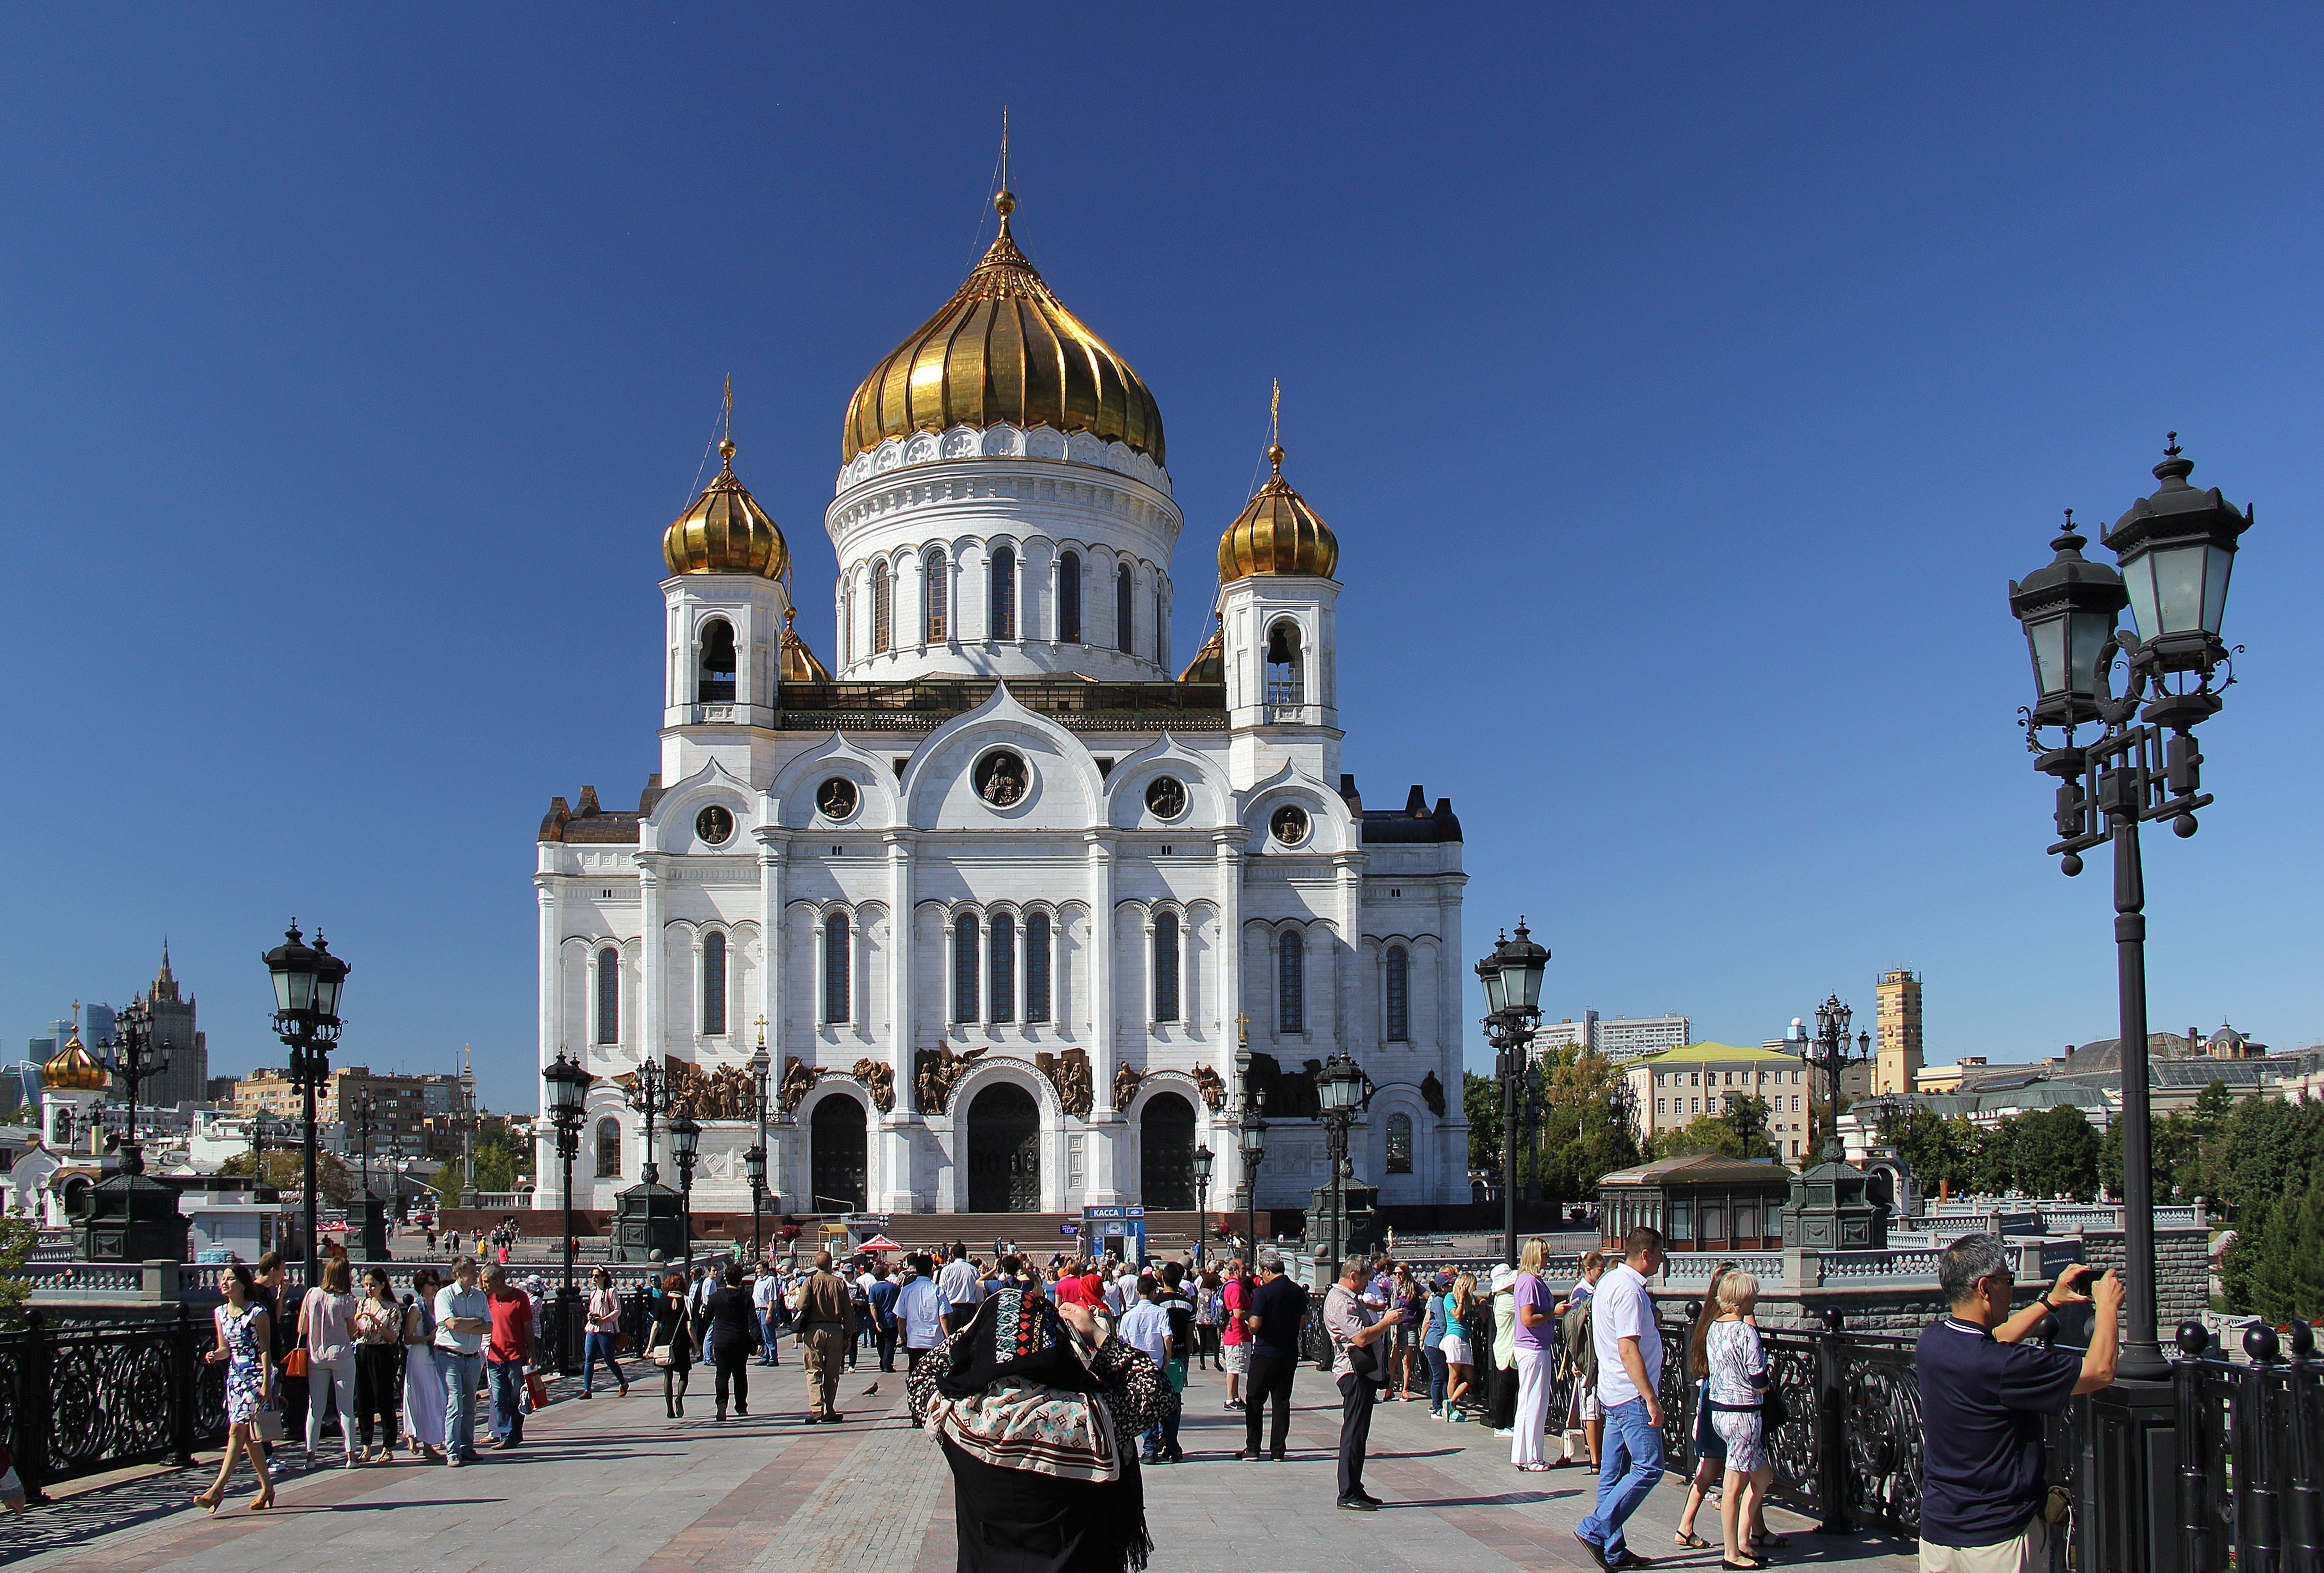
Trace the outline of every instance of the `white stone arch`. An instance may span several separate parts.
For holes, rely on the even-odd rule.
[[[881,1193],[882,1180],[879,1170],[881,1155],[880,1116],[868,1090],[843,1070],[825,1067],[794,1111],[796,1170],[789,1179],[787,1196],[807,1200],[805,1211],[823,1210],[814,1203],[814,1114],[820,1106],[836,1096],[854,1102],[862,1114],[865,1140],[864,1159],[866,1201],[871,1204]]]
[[[1294,1038],[1304,1043],[1312,1041],[1321,1031],[1327,1031],[1336,1002],[1330,995],[1338,928],[1330,919],[1311,914],[1274,918],[1251,918],[1243,924],[1246,956],[1254,939],[1259,954],[1258,967],[1246,967],[1247,990],[1255,980],[1259,993],[1256,1010],[1250,1010],[1254,1026],[1263,1026],[1271,1038]],[[1297,935],[1301,948],[1301,1025],[1294,1031],[1283,1023],[1282,954],[1286,935]]]
[[[1360,828],[1342,797],[1316,776],[1287,760],[1276,772],[1252,786],[1244,796],[1240,817],[1247,831],[1246,855],[1252,857],[1314,856],[1360,850]],[[1276,810],[1285,803],[1295,803],[1306,811],[1309,821],[1308,839],[1296,847],[1287,847],[1273,839],[1269,823]]]
[[[766,788],[770,819],[791,829],[889,828],[901,822],[901,800],[890,756],[872,752],[835,731],[823,745],[807,749],[782,768]],[[853,816],[835,822],[822,816],[816,797],[822,782],[836,774],[855,782],[859,802]]]
[[[1231,782],[1215,758],[1196,752],[1167,731],[1150,744],[1119,760],[1104,780],[1107,822],[1117,828],[1181,830],[1192,835],[1234,824],[1238,807]],[[1181,817],[1167,820],[1153,814],[1146,806],[1145,794],[1151,781],[1161,775],[1172,775],[1185,783],[1188,802]]]
[[[1104,786],[1093,757],[1082,741],[1051,718],[1027,708],[1001,680],[985,702],[935,729],[912,754],[897,785],[901,805],[899,822],[916,828],[957,828],[951,823],[984,829],[1005,825],[1020,828],[1077,829],[1092,828],[1103,802]],[[1035,775],[1031,791],[1012,809],[988,810],[976,801],[969,766],[987,746],[1006,744],[1025,754]]]
[[[937,1184],[937,1211],[945,1213],[967,1210],[968,1112],[979,1092],[999,1082],[1015,1085],[1033,1095],[1039,1115],[1039,1159],[1041,1169],[1041,1210],[1048,1213],[1072,1210],[1067,1184],[1065,1115],[1056,1087],[1032,1061],[1006,1054],[989,1053],[978,1059],[952,1091],[945,1115],[928,1118],[946,1161]]]
[[[692,775],[670,785],[640,823],[640,853],[663,852],[707,856],[748,855],[750,834],[758,824],[761,793],[715,758]],[[701,810],[714,804],[726,808],[735,824],[726,839],[715,847],[699,841],[694,825]]]
[[[1416,1081],[1378,1083],[1364,1120],[1355,1129],[1350,1150],[1360,1179],[1379,1188],[1383,1204],[1401,1205],[1434,1198],[1439,1144],[1431,1138],[1440,1121],[1431,1113]],[[1412,1133],[1412,1171],[1406,1175],[1388,1172],[1388,1147],[1391,1118],[1399,1115],[1410,1118]]]

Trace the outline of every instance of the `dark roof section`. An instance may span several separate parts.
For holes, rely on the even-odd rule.
[[[1360,814],[1362,840],[1367,843],[1435,843],[1464,841],[1461,826],[1447,797],[1438,799],[1433,811],[1429,810],[1424,786],[1411,785],[1405,806],[1399,810],[1361,810],[1360,797],[1351,805]],[[1352,790],[1352,778],[1343,777],[1343,796]]]
[[[603,810],[594,786],[584,785],[576,807],[569,807],[563,796],[554,797],[541,825],[537,841],[575,844],[638,844],[640,821],[651,811],[662,792],[659,773],[650,775],[635,812]]]

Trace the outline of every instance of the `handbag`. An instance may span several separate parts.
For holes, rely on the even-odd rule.
[[[309,1352],[302,1346],[293,1348],[285,1355],[281,1364],[282,1372],[287,1377],[304,1378],[309,1374]]]
[[[545,1383],[538,1372],[528,1370],[525,1379],[527,1392],[532,1410],[538,1411],[547,1407],[549,1401]]]
[[[279,1443],[284,1439],[285,1434],[283,1417],[281,1410],[271,1405],[258,1411],[254,1417],[254,1425],[258,1438],[262,1442]]]

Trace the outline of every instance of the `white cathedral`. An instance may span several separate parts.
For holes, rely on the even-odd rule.
[[[1215,1153],[1210,1210],[1239,1206],[1237,1045],[1245,1032],[1268,1127],[1257,1205],[1303,1208],[1328,1177],[1313,1071],[1333,1050],[1348,1051],[1378,1087],[1351,1141],[1352,1172],[1388,1206],[1470,1199],[1462,1107],[1462,836],[1448,799],[1366,810],[1342,762],[1334,668],[1337,541],[1276,469],[1218,540],[1217,630],[1181,672],[1171,673],[1172,555],[1181,531],[1157,402],[1127,364],[1061,305],[1011,238],[1005,191],[1000,236],[950,301],[870,372],[847,406],[835,496],[825,518],[838,560],[835,673],[796,635],[785,539],[727,466],[668,532],[661,764],[632,811],[556,798],[539,832],[540,1060],[567,1051],[593,1073],[574,1204],[608,1210],[650,1158],[622,1079],[658,1056],[675,1096],[702,1124],[694,1211],[749,1212],[742,1154],[758,1138],[748,1061],[768,1053],[768,1183],[777,1212],[1076,1213],[1085,1205],[1191,1209],[1196,1146]],[[543,1122],[536,1207],[560,1206],[560,1169]]]

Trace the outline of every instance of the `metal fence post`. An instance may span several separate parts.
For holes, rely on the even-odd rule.
[[[2324,1504],[2319,1503],[2324,1484],[2319,1477],[2319,1377],[2312,1357],[2317,1344],[2313,1330],[2304,1320],[2295,1319],[2291,1325],[2292,1358],[2287,1377],[2290,1433],[2286,1533],[2292,1567],[2305,1570],[2324,1566]]]
[[[2181,1444],[2178,1486],[2178,1503],[2183,1573],[2213,1573],[2213,1550],[2207,1506],[2206,1459],[2217,1445],[2207,1434],[2209,1415],[2204,1395],[2204,1374],[2201,1359],[2207,1337],[2200,1324],[2191,1324],[2195,1333],[2190,1341],[2186,1327],[2180,1333],[2181,1357],[2174,1365],[2173,1378],[2177,1409],[2177,1424]]]
[[[2235,1408],[2232,1443],[2237,1502],[2236,1564],[2239,1573],[2278,1573],[2283,1565],[2277,1424],[2272,1417],[2278,1341],[2272,1328],[2257,1323],[2246,1330],[2244,1346],[2253,1363],[2244,1373]]]
[[[171,1414],[171,1445],[180,1467],[190,1467],[194,1462],[193,1450],[199,1381],[198,1366],[199,1353],[194,1337],[189,1308],[181,1300],[178,1306],[173,1335],[169,1341],[171,1374],[169,1388]]]
[[[17,1421],[17,1471],[29,1504],[43,1504],[51,1500],[41,1487],[51,1476],[50,1430],[55,1421],[51,1393],[51,1349],[42,1313],[36,1309],[26,1311],[26,1349],[18,1371],[18,1388],[13,1402]]]
[[[1816,1340],[1816,1405],[1815,1430],[1819,1485],[1824,1509],[1818,1533],[1848,1536],[1855,1531],[1846,1506],[1849,1465],[1846,1430],[1846,1363],[1837,1307],[1826,1309],[1828,1331]]]

